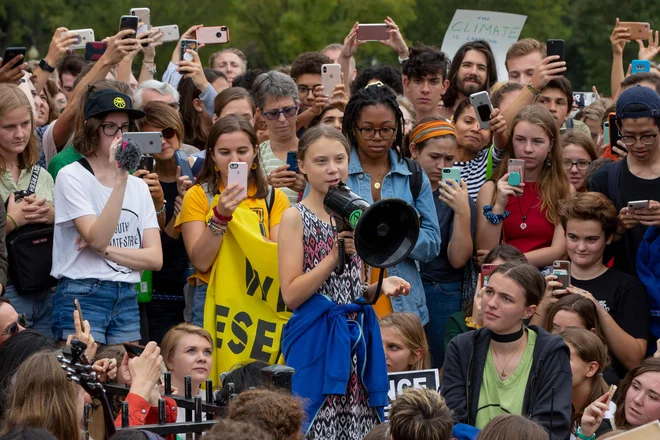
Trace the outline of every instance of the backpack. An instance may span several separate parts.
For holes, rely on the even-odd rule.
[[[423,172],[421,167],[418,162],[412,159],[408,158],[404,158],[404,159],[411,174],[409,181],[410,190],[412,194],[414,202],[416,202],[422,187],[423,179]]]
[[[53,225],[35,224],[27,224],[13,231],[6,236],[6,245],[8,256],[8,270],[10,279],[16,286],[17,290],[20,294],[35,293],[57,285],[57,280],[50,276],[52,265],[53,235],[54,231]],[[34,195],[41,167],[38,165],[34,165],[27,193]],[[5,203],[5,209],[8,203],[8,199]]]
[[[267,223],[268,230],[270,230],[271,210],[273,206],[275,198],[275,191],[273,187],[269,185],[268,188],[268,193],[265,199],[266,203],[267,210],[268,216],[268,225]],[[206,196],[209,208],[211,208],[212,201],[215,194],[210,191],[207,183],[200,184]]]

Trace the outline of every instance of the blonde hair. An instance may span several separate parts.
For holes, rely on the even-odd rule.
[[[448,408],[443,397],[436,390],[421,388],[408,388],[393,401],[389,415],[390,425],[390,433],[393,440],[447,440],[451,438],[451,434],[454,423],[452,410]]]
[[[527,122],[542,128],[550,140],[551,148],[548,157],[550,161],[550,166],[543,164],[537,180],[539,194],[541,201],[541,211],[545,211],[546,219],[554,224],[559,223],[559,201],[567,198],[570,194],[570,183],[563,165],[563,152],[559,131],[550,112],[546,109],[537,105],[530,105],[519,111],[513,119],[510,131],[511,135],[507,149],[501,160],[502,166],[498,166],[491,179],[496,184],[492,195],[491,204],[495,202],[497,195],[497,182],[508,172],[506,165],[509,159],[515,158],[513,147],[513,141],[516,126],[521,122]]]
[[[169,329],[165,335],[160,345],[163,361],[166,365],[174,353],[178,344],[183,337],[189,335],[196,335],[205,338],[213,348],[213,341],[209,332],[205,329],[192,324],[185,323],[181,323]]]
[[[380,320],[380,327],[386,327],[395,328],[398,335],[402,337],[406,345],[411,351],[422,350],[422,357],[410,367],[410,370],[418,370],[429,369],[431,365],[431,359],[428,344],[425,333],[418,316],[412,313],[393,313],[386,316]]]
[[[57,350],[43,350],[32,355],[21,364],[15,374],[13,388],[10,392],[8,399],[8,406],[4,414],[3,432],[22,426],[29,426],[35,428],[43,428],[49,431],[59,439],[75,440],[82,439],[82,434],[77,404],[78,400],[79,386],[66,379],[66,375],[57,359]]]
[[[13,84],[0,84],[0,121],[8,112],[19,108],[23,108],[27,110],[30,118],[31,127],[29,140],[24,150],[18,154],[18,164],[20,169],[30,169],[36,164],[40,157],[40,146],[34,130],[35,126],[35,121],[33,111],[27,96],[19,87]],[[0,171],[4,171],[8,168],[4,158],[0,155]]]

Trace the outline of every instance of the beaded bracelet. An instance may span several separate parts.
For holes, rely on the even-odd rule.
[[[530,81],[527,86],[527,89],[537,97],[539,97],[541,93],[540,91],[533,87],[532,82]]]
[[[232,220],[233,219],[233,215],[231,215],[228,217],[224,216],[219,213],[217,209],[217,204],[213,209],[214,214],[217,219],[223,221],[228,222]]]
[[[505,210],[503,214],[496,214],[492,212],[493,205],[485,205],[483,208],[483,213],[486,218],[491,224],[496,225],[500,223],[510,215],[510,211]]]
[[[219,236],[224,235],[227,229],[227,225],[219,225],[215,223],[211,218],[207,223],[207,225],[213,234],[214,235]]]
[[[18,230],[19,228],[16,221],[15,220],[11,215],[7,214],[6,213],[7,218],[9,218],[13,224],[14,226],[14,230]]]
[[[164,199],[162,208],[158,211],[156,211],[156,215],[158,216],[165,212],[166,208],[166,199],[165,201]]]

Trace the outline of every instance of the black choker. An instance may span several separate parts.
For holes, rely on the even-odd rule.
[[[491,331],[491,339],[499,343],[510,343],[519,340],[523,336],[524,332],[524,326],[521,326],[520,330],[516,332],[508,334],[501,335]]]

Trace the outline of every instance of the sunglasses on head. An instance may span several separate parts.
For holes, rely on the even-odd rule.
[[[160,131],[165,139],[172,139],[176,134],[175,129],[171,127],[167,127]]]
[[[21,313],[23,314],[19,314],[18,319],[9,325],[5,331],[0,336],[4,336],[7,335],[12,336],[19,332],[19,326],[25,328],[27,325],[27,318],[25,313]]]

